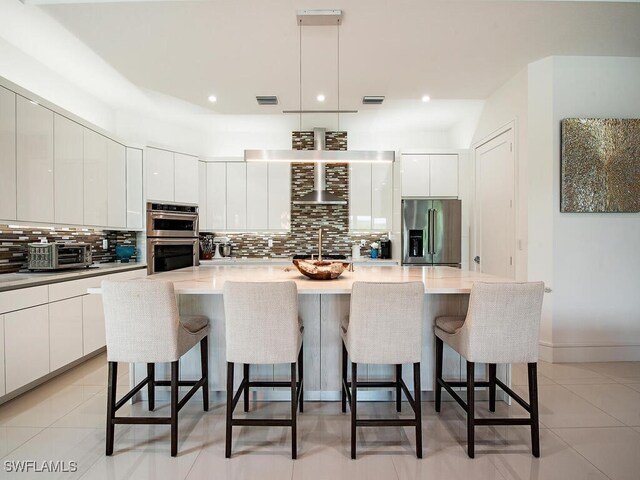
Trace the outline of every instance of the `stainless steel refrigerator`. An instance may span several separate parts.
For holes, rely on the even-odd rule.
[[[461,261],[461,201],[453,199],[402,199],[402,265],[442,265],[460,267]]]

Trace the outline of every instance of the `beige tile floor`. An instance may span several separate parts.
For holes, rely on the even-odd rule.
[[[477,429],[476,459],[467,458],[465,447],[466,434],[464,416],[456,404],[447,401],[439,415],[435,413],[431,401],[423,404],[424,460],[416,459],[413,451],[415,438],[411,428],[360,429],[358,433],[359,457],[355,462],[349,458],[349,416],[341,414],[339,403],[306,402],[305,414],[299,416],[299,459],[290,460],[290,432],[284,428],[236,428],[234,434],[234,456],[230,461],[224,458],[224,404],[212,402],[210,413],[204,413],[198,400],[194,399],[181,411],[178,458],[169,456],[169,431],[167,426],[116,426],[116,445],[113,457],[104,457],[104,433],[107,371],[105,356],[101,355],[28,393],[0,407],[0,478],[149,479],[348,479],[560,479],[640,479],[640,362],[576,364],[540,364],[541,459],[531,457],[529,429],[522,427],[481,427]],[[25,460],[77,462],[78,472],[58,474],[6,472],[6,466]],[[263,416],[286,415],[289,406],[281,403],[255,403],[253,410]],[[360,412],[372,415],[393,414],[393,405],[373,402],[362,404]],[[517,364],[513,370],[513,387],[526,398],[526,368]],[[520,407],[498,403],[498,415],[518,416],[524,413]],[[145,403],[122,407],[126,413],[147,414]],[[125,391],[129,380],[126,368],[120,368],[119,382],[121,393]],[[484,402],[477,402],[478,415],[490,415]],[[167,405],[160,403],[157,414],[167,414]]]

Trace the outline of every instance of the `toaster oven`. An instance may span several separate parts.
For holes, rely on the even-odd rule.
[[[92,264],[92,254],[90,245],[83,243],[60,243],[33,243],[28,245],[28,264],[27,268],[30,270],[52,270],[88,267]]]

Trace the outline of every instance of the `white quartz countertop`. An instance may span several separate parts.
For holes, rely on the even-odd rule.
[[[0,274],[0,292],[42,285],[50,284],[108,274],[146,268],[146,264],[142,263],[121,263],[114,262],[108,263],[95,264],[88,268],[53,271],[32,272],[20,273],[10,273]]]
[[[298,272],[295,267],[269,266],[259,266],[243,268],[236,268],[232,266],[216,266],[212,267],[192,267],[153,275],[139,281],[163,280],[173,282],[177,294],[221,294],[225,281],[264,281],[271,282],[292,280],[296,282],[300,294],[350,294],[353,281],[389,282],[424,281],[426,294],[468,294],[474,282],[508,282],[512,280],[495,276],[448,267],[378,266],[357,269],[353,272],[345,271],[338,279],[322,281],[309,279]],[[89,289],[89,293],[100,293],[100,289]]]
[[[226,265],[239,266],[249,266],[262,265],[269,266],[292,265],[292,258],[286,257],[275,257],[259,258],[253,257],[249,258],[243,257],[224,257],[219,259],[204,260],[200,260],[200,266],[205,267]],[[367,266],[374,265],[398,265],[399,261],[392,259],[373,259],[369,257],[363,257],[356,259],[351,259],[339,260],[348,263],[353,263],[356,265],[363,265]]]

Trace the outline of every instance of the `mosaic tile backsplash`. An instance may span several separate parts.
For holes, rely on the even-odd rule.
[[[353,241],[365,240],[367,245],[360,250],[363,257],[370,254],[370,242],[379,240],[383,234],[349,234],[349,205],[297,205],[291,204],[291,231],[282,234],[266,233],[253,233],[219,234],[229,238],[232,245],[232,257],[291,257],[298,254],[308,255],[317,254],[318,229],[323,228],[323,239],[322,246],[324,254],[333,254],[350,255]],[[314,185],[314,165],[307,163],[292,163],[291,168],[291,197],[292,201],[312,190]],[[349,201],[349,173],[347,164],[326,164],[326,190]],[[292,149],[313,150],[314,146],[313,131],[292,132]],[[327,150],[347,150],[347,132],[326,132],[325,141]],[[273,247],[268,247],[269,239],[273,241]]]
[[[49,242],[88,243],[92,248],[92,255],[94,263],[106,263],[116,261],[115,245],[136,245],[137,232],[97,230],[78,228],[28,227],[17,227],[5,225],[0,225],[0,273],[8,273],[26,269],[27,265],[27,244],[39,242],[42,237],[46,237]],[[102,240],[107,238],[109,246],[106,250],[102,248]],[[132,261],[136,258],[134,254]]]

